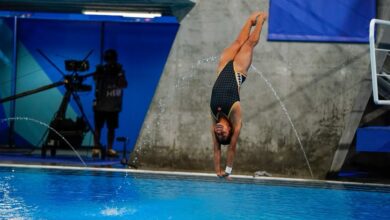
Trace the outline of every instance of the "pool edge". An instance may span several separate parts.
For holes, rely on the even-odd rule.
[[[104,168],[90,167],[68,166],[64,166],[40,165],[28,165],[20,164],[4,163],[0,163],[0,167],[28,168],[52,169],[65,170],[76,170],[99,171],[112,172],[135,173],[148,174],[171,175],[186,176],[209,177],[217,177],[214,173],[186,172],[180,171],[159,171],[149,170],[135,169],[113,168]],[[339,181],[325,180],[309,179],[295,178],[273,177],[257,177],[246,175],[231,175],[231,177],[235,179],[252,180],[273,180],[287,182],[315,183],[343,185],[344,184],[360,186],[386,187],[390,187],[390,184],[372,183],[359,182]]]

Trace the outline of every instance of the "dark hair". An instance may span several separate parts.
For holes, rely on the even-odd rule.
[[[228,137],[226,139],[222,139],[218,138],[218,137],[215,133],[214,131],[214,133],[217,140],[219,144],[224,145],[228,145],[230,144],[233,133],[233,128],[231,123],[230,120],[227,120],[229,124],[230,129]]]
[[[109,49],[105,51],[104,54],[103,58],[105,62],[113,61],[117,61],[118,56],[116,50],[112,49]]]
[[[231,131],[229,135],[226,139],[219,139],[217,136],[216,138],[219,144],[224,145],[229,145],[231,141],[232,133],[233,133],[231,129]]]

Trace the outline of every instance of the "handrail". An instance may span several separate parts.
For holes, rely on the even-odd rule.
[[[390,52],[390,49],[378,48],[375,47],[375,25],[378,24],[389,25],[390,27],[390,21],[383,20],[377,19],[373,19],[370,21],[369,34],[369,41],[370,51],[371,71],[372,80],[373,94],[374,102],[379,105],[390,105],[390,100],[381,100],[379,99],[378,90],[378,85],[377,76],[384,76],[384,74],[378,74],[377,72],[376,57],[376,51],[385,51]]]

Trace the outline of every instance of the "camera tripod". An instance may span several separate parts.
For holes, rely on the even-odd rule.
[[[69,148],[63,138],[64,138],[73,146],[81,146],[83,140],[85,135],[90,130],[95,138],[95,133],[91,124],[88,120],[85,113],[79,96],[76,92],[91,91],[92,87],[82,83],[84,79],[95,74],[91,73],[83,75],[79,75],[78,72],[88,70],[89,66],[86,60],[92,53],[93,49],[88,53],[82,61],[65,60],[66,70],[73,72],[67,75],[60,70],[39,48],[37,51],[64,77],[63,80],[28,91],[8,97],[0,99],[0,103],[6,102],[37,93],[53,88],[64,85],[66,90],[58,110],[51,121],[50,126],[59,132],[63,137],[61,137],[53,131],[48,129],[44,134],[41,140],[46,136],[46,139],[43,143],[41,149],[41,156],[46,157],[46,151],[50,150],[52,156],[56,156],[56,150],[60,148]],[[81,113],[81,117],[77,117],[76,121],[65,117],[67,107],[72,97]],[[103,160],[105,157],[105,153],[100,154]],[[102,146],[100,142],[98,146]],[[101,152],[105,152],[102,148]]]

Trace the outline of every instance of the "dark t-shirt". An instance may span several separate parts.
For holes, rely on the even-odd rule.
[[[117,63],[113,64],[97,65],[96,74],[94,78],[96,87],[95,90],[95,98],[94,109],[95,111],[116,112],[120,112],[122,108],[123,87],[120,87],[118,81],[122,80],[126,81],[124,72],[121,65]]]

